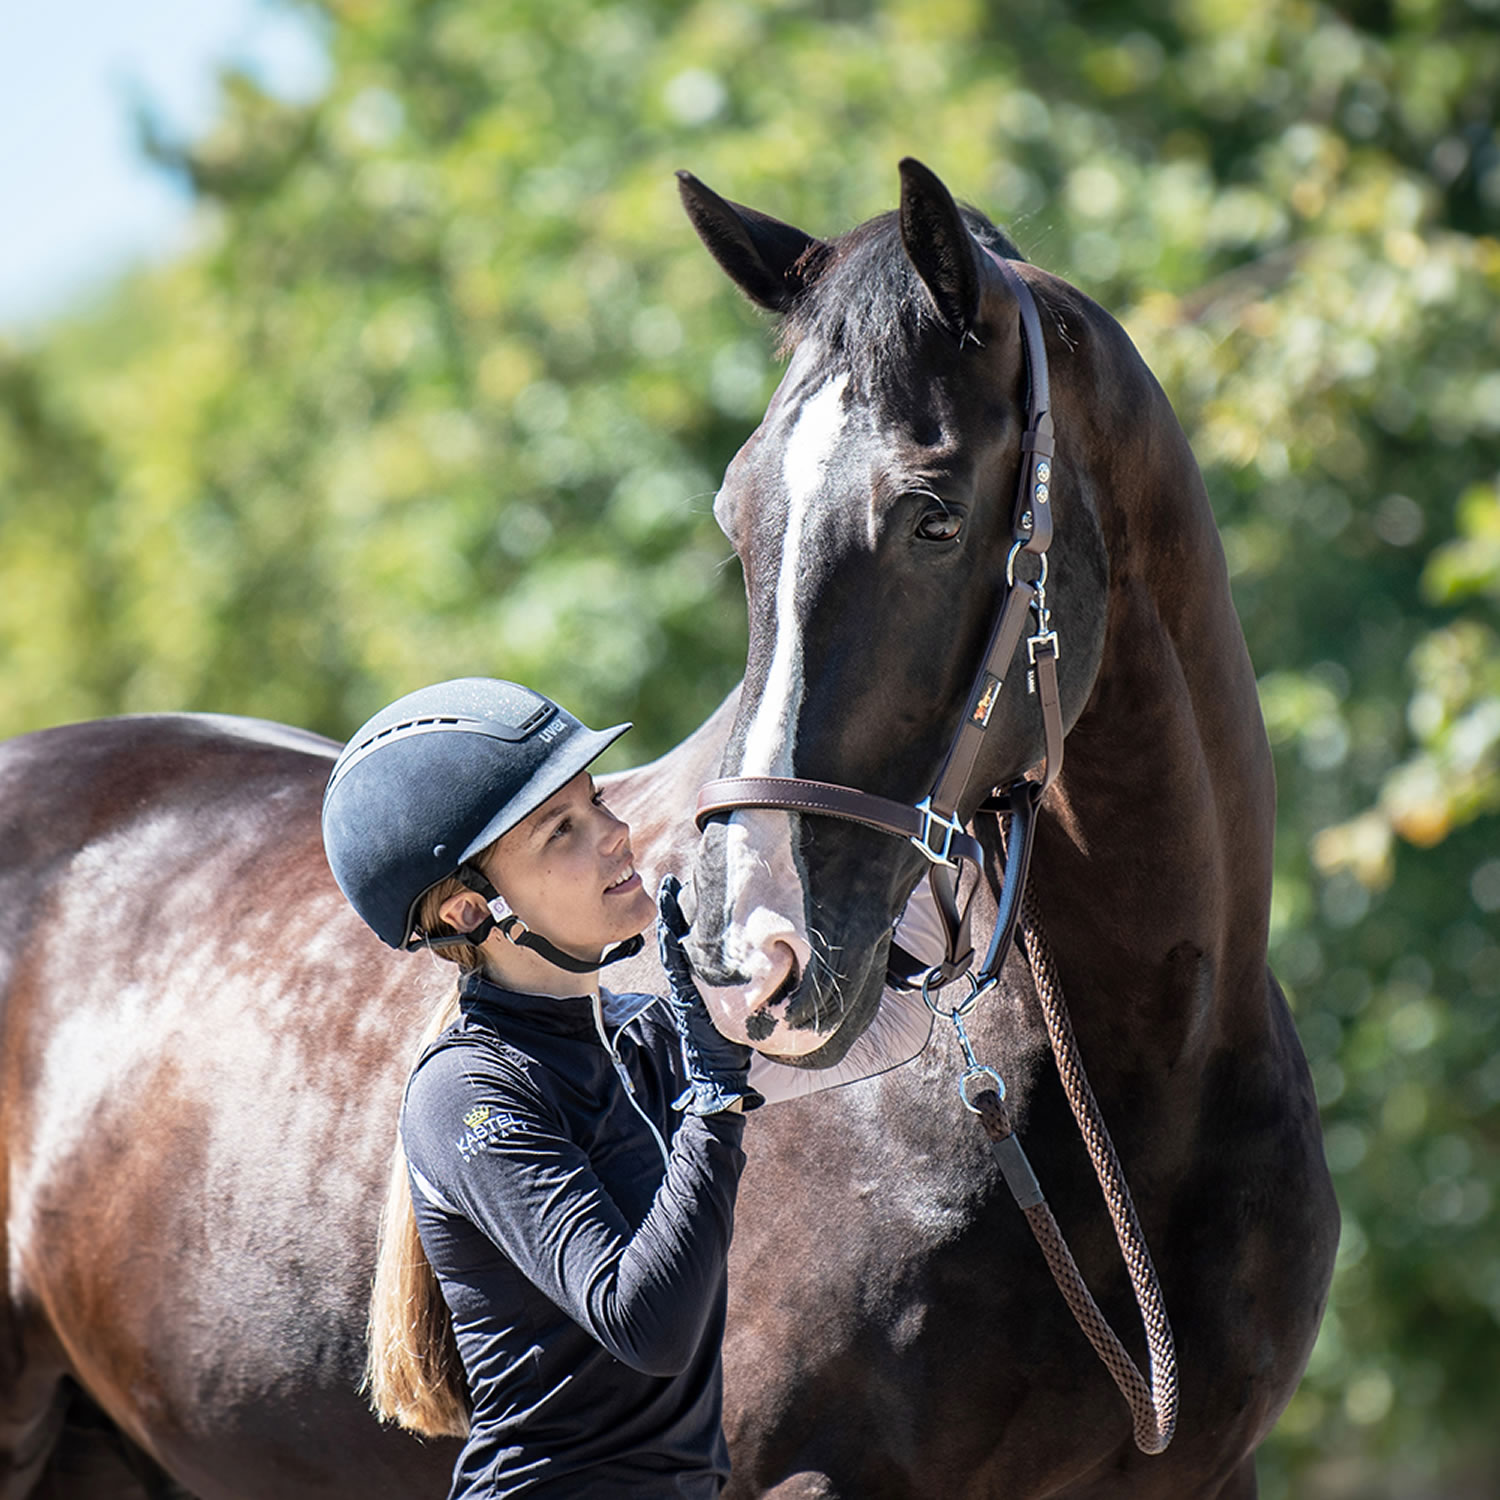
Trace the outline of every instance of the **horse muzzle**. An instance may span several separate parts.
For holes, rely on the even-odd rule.
[[[805,894],[792,856],[787,815],[757,811],[738,814],[730,825],[707,828],[694,875],[688,914],[693,925],[685,946],[699,978],[699,987],[716,1025],[725,1035],[773,1056],[795,1059],[821,1049],[843,1019],[840,1006],[819,995],[813,981],[813,946],[804,915]]]
[[[721,955],[696,951],[691,937],[687,948],[697,970],[707,975],[733,977],[734,982],[720,984],[704,978],[698,985],[716,1025],[725,1035],[772,1056],[794,1058],[821,1048],[829,1037],[816,1025],[819,1005],[808,980],[811,957],[811,945],[788,925],[751,937],[747,928],[728,935],[739,954],[727,964]]]

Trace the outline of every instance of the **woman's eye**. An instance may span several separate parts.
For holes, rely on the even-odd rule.
[[[945,542],[955,540],[961,531],[963,518],[960,514],[946,510],[926,512],[918,522],[916,527],[917,535],[925,540],[936,542]]]
[[[562,819],[554,828],[549,838],[554,840],[566,835],[571,829],[571,820],[567,819]]]

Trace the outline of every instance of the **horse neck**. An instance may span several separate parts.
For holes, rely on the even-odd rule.
[[[1065,768],[1044,805],[1032,869],[1038,902],[1080,1030],[1103,1027],[1121,1057],[1151,1055],[1174,1063],[1192,1048],[1202,1051],[1265,1034],[1266,956],[1275,788],[1252,668],[1231,602],[1220,542],[1196,468],[1178,432],[1175,479],[1126,517],[1101,516],[1112,555],[1109,614],[1103,657],[1088,704],[1068,737]]]

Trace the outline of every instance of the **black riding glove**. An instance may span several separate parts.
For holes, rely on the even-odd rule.
[[[740,1100],[745,1111],[757,1107],[765,1100],[747,1081],[752,1049],[725,1037],[714,1025],[694,981],[691,965],[682,945],[689,926],[678,905],[681,882],[670,873],[661,880],[658,896],[658,946],[670,989],[665,999],[678,1034],[685,1075],[689,1085],[673,1107],[695,1116],[717,1114]]]

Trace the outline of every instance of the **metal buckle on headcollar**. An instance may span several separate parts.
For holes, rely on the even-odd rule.
[[[956,871],[958,867],[957,863],[948,857],[954,836],[963,834],[965,830],[956,815],[946,819],[933,809],[930,794],[916,805],[916,811],[923,817],[923,825],[919,834],[909,836],[909,840],[931,863],[945,866]],[[939,828],[943,830],[940,846],[935,846],[933,842],[934,831]]]

